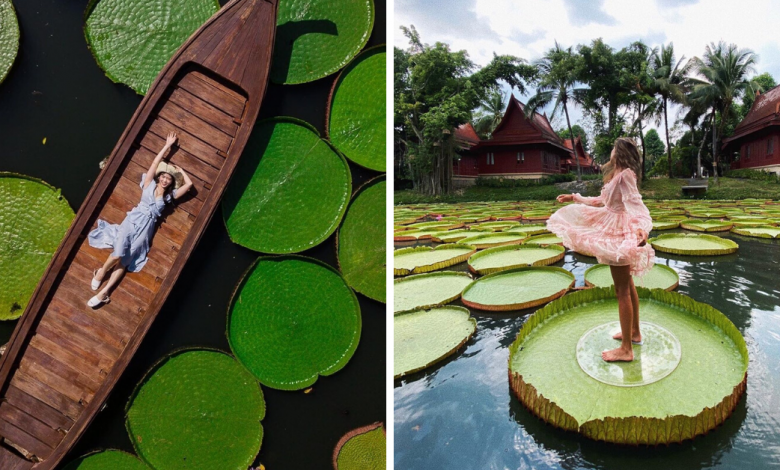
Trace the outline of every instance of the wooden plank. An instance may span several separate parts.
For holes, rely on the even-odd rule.
[[[28,348],[34,348],[66,364],[75,371],[82,375],[85,380],[89,380],[96,384],[100,384],[104,376],[100,372],[100,368],[97,363],[88,363],[86,359],[77,351],[67,348],[39,334],[35,334],[32,338],[29,344]]]
[[[80,308],[87,308],[86,301],[95,294],[92,290],[84,291],[84,282],[89,282],[92,276],[91,272],[83,273],[78,272],[83,267],[77,266],[72,266],[68,274],[62,281],[56,295],[61,302]],[[105,310],[106,314],[115,317],[123,319],[123,323],[133,324],[137,322],[137,318],[141,315],[140,310],[141,306],[134,304],[137,300],[125,292],[125,290],[117,288],[111,293],[112,301],[107,304],[103,304],[98,310]]]
[[[174,88],[170,97],[171,102],[175,103],[184,109],[188,110],[194,115],[231,137],[237,132],[238,126],[230,115],[212,105],[195,95],[182,88]]]
[[[17,370],[27,374],[41,383],[48,386],[74,401],[79,402],[85,405],[90,401],[94,393],[85,387],[67,380],[59,375],[60,370],[50,370],[42,365],[33,361],[26,353],[19,365]]]
[[[170,268],[170,263],[166,262],[168,258],[159,259],[153,258],[149,258],[143,270],[156,277],[161,279],[166,276]],[[90,246],[87,238],[83,238],[81,245],[78,248],[80,252],[87,254],[98,262],[98,266],[102,266],[106,259],[110,255],[111,251],[107,249],[100,249]],[[119,210],[113,207],[109,208],[104,206],[104,211],[112,212]],[[170,224],[165,224],[170,228]],[[171,233],[174,229],[170,229]]]
[[[58,375],[63,378],[68,380],[76,384],[81,388],[85,388],[94,394],[101,386],[101,381],[95,379],[81,373],[70,365],[32,346],[28,346],[25,356],[30,358],[34,362]]]
[[[40,382],[21,371],[17,370],[11,380],[11,384],[20,390],[37,399],[58,410],[66,416],[75,421],[81,416],[84,406],[72,400],[56,390]]]
[[[70,429],[74,422],[73,420],[58,411],[58,410],[11,385],[6,391],[4,399],[13,406],[36,418],[55,430],[60,429],[65,432]]]
[[[34,463],[25,459],[22,457],[0,445],[0,469],[5,470],[29,470]]]
[[[82,310],[93,310],[85,305],[83,308],[77,308],[59,301],[53,298],[47,309],[48,316],[60,318],[62,322],[70,323],[79,328],[89,331],[89,337],[94,341],[111,344],[120,352],[124,345],[120,343],[119,334],[99,322]]]
[[[158,117],[151,124],[148,131],[137,142],[153,153],[155,148],[160,148],[160,143],[164,143],[169,132],[175,132],[179,135],[177,142],[168,157],[171,162],[180,166],[189,174],[193,174],[204,182],[214,183],[219,170],[224,164],[224,157],[219,154],[219,150],[208,143],[201,140],[187,131],[176,126],[162,117]]]
[[[220,85],[214,86],[213,81],[197,71],[193,71],[184,76],[177,85],[182,88],[208,102],[213,106],[221,110],[232,117],[238,118],[242,117],[245,100],[241,97],[236,97],[234,93]]]
[[[7,402],[0,403],[0,418],[1,418],[26,432],[52,448],[56,447],[61,441],[64,435],[27,413],[13,406]]]
[[[137,299],[149,302],[157,289],[158,285],[155,277],[142,270],[135,273],[127,273],[120,279],[119,284],[127,284],[128,289]],[[91,273],[103,263],[94,259],[85,252],[78,251],[72,260],[72,262],[80,265]],[[91,285],[91,276],[87,285]],[[106,283],[109,278],[105,278]]]
[[[53,314],[49,315],[49,310],[48,308],[46,314],[39,325],[48,327],[56,331],[60,334],[68,337],[89,351],[98,353],[103,358],[109,361],[115,361],[118,356],[122,351],[114,345],[102,343],[89,331],[85,331],[61,317]]]
[[[52,448],[45,443],[28,434],[23,430],[5,420],[0,417],[0,434],[5,439],[7,444],[10,441],[26,450],[28,452],[43,460],[51,454]]]
[[[168,101],[157,114],[157,115],[180,129],[210,145],[218,150],[226,152],[233,140],[233,136],[228,135],[175,103]]]

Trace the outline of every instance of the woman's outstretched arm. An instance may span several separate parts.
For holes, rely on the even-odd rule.
[[[154,178],[157,168],[159,164],[177,139],[175,132],[171,132],[167,137],[166,142],[162,149],[155,158],[149,168],[147,172],[146,176],[144,180],[144,189],[148,186]]]
[[[572,199],[574,202],[588,205],[593,206],[605,206],[601,195],[594,197],[586,197],[582,196],[578,193],[572,194]]]
[[[177,167],[185,180],[185,184],[176,189],[174,193],[174,199],[178,199],[184,195],[192,188],[193,184],[190,178],[184,171],[181,167]]]

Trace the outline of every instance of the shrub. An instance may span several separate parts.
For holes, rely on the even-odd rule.
[[[529,187],[549,185],[556,183],[574,181],[577,177],[570,173],[566,174],[556,174],[543,177],[539,179],[513,179],[507,178],[485,177],[481,176],[476,179],[475,183],[477,187],[496,188],[512,188]]]
[[[723,176],[733,178],[748,179],[773,182],[776,183],[780,182],[776,173],[766,171],[749,169],[739,169],[735,170],[728,170]]]

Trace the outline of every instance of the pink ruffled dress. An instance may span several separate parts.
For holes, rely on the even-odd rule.
[[[631,169],[622,169],[602,189],[599,197],[583,197],[578,193],[573,195],[574,201],[578,203],[562,207],[550,217],[547,223],[548,229],[563,240],[565,246],[578,252],[595,256],[599,263],[616,266],[630,265],[631,275],[642,276],[651,269],[655,261],[655,252],[649,243],[641,247],[637,246],[639,239],[636,232],[640,228],[649,233],[652,229],[652,220],[637,188],[636,176]]]

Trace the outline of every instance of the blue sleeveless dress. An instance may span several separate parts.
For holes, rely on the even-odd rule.
[[[161,216],[166,204],[171,203],[176,194],[176,190],[155,199],[154,192],[157,184],[154,180],[144,189],[144,180],[147,174],[142,174],[140,186],[143,190],[140,203],[129,212],[121,224],[110,224],[99,218],[97,222],[97,227],[88,234],[88,242],[90,246],[101,249],[108,248],[113,248],[112,255],[120,258],[120,262],[129,272],[139,272],[147,262],[147,256],[154,233],[156,220]]]

